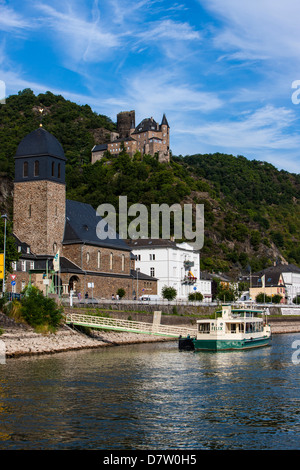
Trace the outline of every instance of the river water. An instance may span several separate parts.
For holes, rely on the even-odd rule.
[[[300,334],[274,335],[270,347],[240,352],[205,353],[179,352],[175,342],[144,344],[56,354],[48,356],[7,359],[5,364],[0,364],[0,449],[49,450],[57,449],[84,450],[155,450],[164,449],[227,450],[231,449],[256,450],[294,450],[300,448],[300,363]]]

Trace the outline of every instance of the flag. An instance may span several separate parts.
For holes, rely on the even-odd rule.
[[[1,253],[0,256],[0,279],[4,279],[4,254]]]
[[[59,249],[58,251],[55,255],[53,261],[53,268],[55,272],[59,271],[60,262]]]
[[[264,274],[261,278],[262,286],[262,288],[265,288],[265,276]]]

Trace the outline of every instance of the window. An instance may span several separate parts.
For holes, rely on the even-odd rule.
[[[24,162],[23,167],[23,177],[28,177],[28,162]]]
[[[59,162],[58,167],[58,178],[62,177],[61,176],[61,165]]]
[[[53,244],[53,253],[56,253],[57,249],[57,244],[55,241]]]
[[[34,261],[30,261],[30,269],[33,270],[34,270]]]
[[[98,270],[101,266],[101,253],[99,249],[97,257],[97,262]]]
[[[21,250],[21,246],[18,246],[18,251],[20,254]]]
[[[90,253],[88,252],[87,251],[86,258],[87,263],[89,263],[90,259]]]
[[[25,288],[25,281],[22,281],[21,284],[21,290],[22,292]]]
[[[55,172],[55,164],[56,163],[52,162],[52,176],[54,176]]]
[[[150,254],[149,256],[150,260],[155,260],[155,254]]]
[[[110,253],[110,268],[112,271],[113,267],[113,253]]]
[[[39,176],[39,161],[36,160],[34,163],[34,176]]]
[[[121,268],[123,272],[125,269],[125,256],[126,255],[122,254],[122,268]]]
[[[31,218],[31,205],[30,203],[28,210],[28,217]]]
[[[27,247],[26,250],[27,253],[30,254],[30,247]]]
[[[14,261],[12,263],[12,270],[15,271],[17,270],[17,263],[18,262]]]
[[[150,269],[150,275],[151,277],[155,277],[155,269],[156,268],[152,267]]]
[[[25,272],[26,270],[26,262],[27,261],[23,260],[21,262],[21,270]]]

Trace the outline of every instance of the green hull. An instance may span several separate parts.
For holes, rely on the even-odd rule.
[[[262,338],[245,340],[247,339],[239,340],[209,340],[193,339],[194,347],[194,351],[206,351],[204,350],[213,351],[236,350],[242,350],[255,348],[260,347],[268,346],[270,342],[270,337],[266,337]]]

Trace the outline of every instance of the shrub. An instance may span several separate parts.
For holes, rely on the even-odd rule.
[[[188,300],[191,301],[202,301],[203,299],[203,295],[199,292],[193,292],[195,293],[190,293],[188,296]]]
[[[162,290],[162,294],[163,298],[168,300],[169,301],[170,301],[176,298],[177,294],[177,292],[175,288],[171,287],[164,286]]]
[[[63,314],[62,315],[63,309],[60,307],[58,307],[54,299],[46,297],[43,294],[38,288],[34,287],[30,287],[25,289],[25,294],[21,301],[21,312],[24,319],[30,326],[37,327],[47,326],[54,329],[58,327],[61,322]]]
[[[123,288],[119,288],[117,291],[117,296],[118,294],[120,299],[121,299],[125,296],[126,292]]]

